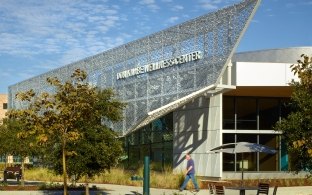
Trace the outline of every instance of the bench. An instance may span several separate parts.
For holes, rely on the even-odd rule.
[[[6,167],[4,171],[4,182],[6,182],[8,178],[9,179],[16,179],[19,183],[19,179],[20,180],[22,176],[22,172],[21,167],[17,166],[13,166],[15,167]]]
[[[216,180],[208,180],[202,179],[200,180],[203,188],[205,188],[207,186],[208,189],[210,194],[215,194],[215,186],[226,186],[230,184],[231,183],[230,181]]]

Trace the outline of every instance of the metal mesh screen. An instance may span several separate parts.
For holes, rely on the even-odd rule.
[[[44,91],[53,92],[53,89],[45,83],[47,77],[57,77],[64,81],[68,79],[71,74],[75,69],[79,68],[87,71],[89,82],[101,88],[106,88],[110,87],[116,90],[119,98],[128,104],[124,114],[125,118],[122,122],[113,125],[113,129],[123,134],[132,127],[136,125],[146,117],[147,113],[206,86],[216,83],[226,63],[230,58],[247,24],[255,10],[260,0],[246,0],[238,4],[234,5],[216,12],[205,15],[189,21],[169,28],[135,41],[120,46],[99,54],[51,71],[16,84],[9,87],[9,108],[20,108],[22,105],[14,99],[16,93],[32,89],[39,93]],[[200,59],[178,64],[164,68],[135,75],[120,79],[117,79],[117,74],[138,67],[160,62],[179,58],[184,55],[195,52],[200,52]]]

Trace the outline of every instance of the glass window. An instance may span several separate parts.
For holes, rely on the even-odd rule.
[[[222,153],[223,157],[222,155],[223,161],[223,171],[235,171],[235,155],[233,154],[226,153]],[[235,134],[223,134],[223,144],[230,143],[235,143]]]
[[[273,129],[273,125],[279,120],[279,100],[275,98],[276,99],[270,98],[262,98],[264,99],[259,99],[259,129],[262,130],[271,130]]]
[[[140,130],[141,134],[141,144],[149,144],[151,141],[151,131],[149,127],[147,126],[146,126]]]
[[[150,156],[151,152],[150,149],[152,149],[148,146],[150,145],[145,145],[144,147],[140,147],[140,154],[141,152],[140,160],[143,161],[144,161],[144,157],[146,156]]]
[[[165,116],[161,118],[155,120],[151,123],[136,131],[132,133],[126,137],[125,149],[128,154],[128,164],[129,168],[135,168],[139,165],[138,162],[144,160],[144,156],[150,156],[151,160],[155,163],[156,167],[161,167],[162,169],[166,166],[172,166],[173,146],[173,113],[170,113]]]
[[[164,157],[163,161],[164,159],[164,166],[172,168],[170,167],[172,167],[173,157],[173,149],[172,142],[167,142],[166,144],[165,142],[164,154],[163,158]]]
[[[278,152],[275,154],[271,154],[259,153],[259,171],[278,171]],[[268,134],[262,134],[260,135],[259,136],[259,142],[260,144],[268,146],[275,149],[277,144],[277,140],[278,140],[276,135]]]
[[[140,149],[139,147],[130,147],[128,150],[128,156],[129,154],[128,159],[129,157],[128,162],[129,163],[128,166],[130,167],[137,168],[139,165],[138,161],[139,162],[141,160]]]
[[[162,162],[163,156],[163,147],[162,143],[158,143],[160,144],[152,144],[152,147],[151,160],[153,160],[153,162]]]
[[[127,137],[128,145],[138,145],[140,142],[140,131],[135,131],[135,132],[131,134]]]
[[[233,97],[228,97],[224,96],[223,99],[223,129],[235,129],[235,98]]]
[[[255,98],[236,98],[237,118],[237,129],[246,130],[256,130],[257,128],[257,102]]]
[[[7,109],[7,103],[3,103],[3,109]]]
[[[249,171],[257,171],[257,153],[237,153],[236,156],[237,160],[236,169],[237,171],[241,171],[243,169]],[[257,135],[253,134],[237,134],[237,142],[244,142],[257,143]]]
[[[4,162],[5,164],[6,160],[6,156],[5,155],[1,155],[3,156],[0,156],[0,162]]]
[[[289,168],[289,164],[287,146],[284,140],[283,139],[279,142],[281,142],[280,155],[281,156],[280,159],[280,169],[281,171],[285,171],[290,170]]]
[[[161,131],[152,131],[151,135],[151,139],[152,143],[159,143],[163,141],[162,137],[163,139],[163,132]]]
[[[21,162],[21,158],[18,156],[13,156],[13,162],[17,163]]]

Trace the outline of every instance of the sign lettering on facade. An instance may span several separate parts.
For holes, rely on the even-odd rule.
[[[186,54],[173,58],[167,59],[141,66],[120,72],[117,73],[117,80],[124,79],[125,79],[132,76],[138,75],[157,70],[162,69],[173,66],[186,63],[188,62],[195,61],[201,59],[201,53],[200,51],[196,51],[191,53]]]

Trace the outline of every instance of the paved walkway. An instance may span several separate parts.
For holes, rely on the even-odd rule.
[[[122,186],[117,185],[101,184],[102,185],[98,185],[98,187],[106,187],[104,188],[112,190],[104,192],[107,194],[116,195],[134,195],[137,193],[142,194],[144,188],[140,187]],[[312,195],[312,186],[299,186],[297,187],[282,187],[278,188],[277,193],[279,195]],[[172,189],[159,189],[151,188],[150,191],[150,195],[193,195],[195,194],[187,190],[180,192],[178,190]],[[239,195],[239,191],[226,189],[225,194],[228,195]],[[203,189],[195,195],[209,195],[209,193],[207,189]],[[249,190],[251,191],[246,191],[246,195],[255,195],[257,191],[253,190]],[[270,188],[269,194],[273,194],[273,188]]]
[[[90,186],[94,185],[103,190],[95,192],[91,192],[90,194],[95,195],[142,195],[143,189],[142,187],[128,186],[117,185],[105,184],[90,184]],[[296,187],[279,187],[277,191],[277,195],[312,195],[312,186],[300,186]],[[22,191],[0,191],[0,195],[61,195],[64,193],[61,191]],[[174,189],[160,189],[150,188],[150,195],[195,195],[194,193],[187,190],[180,192]],[[228,195],[239,195],[239,191],[226,189],[225,194]],[[208,190],[202,189],[196,195],[209,195]],[[251,191],[246,191],[246,195],[255,195],[257,191],[253,190],[249,190]],[[84,193],[81,191],[77,191],[73,192],[70,192],[70,195],[80,195]],[[273,193],[273,188],[270,188],[270,195]]]

